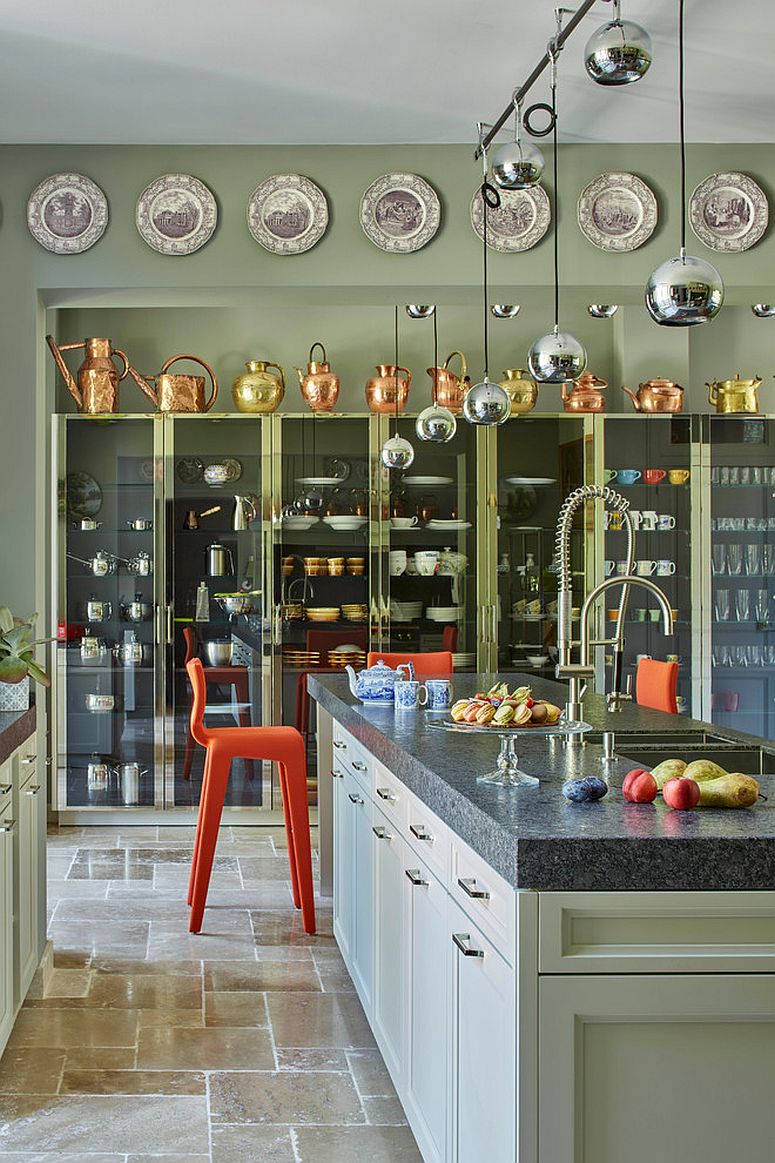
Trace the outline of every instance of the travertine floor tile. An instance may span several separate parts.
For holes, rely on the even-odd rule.
[[[357,1087],[362,1097],[369,1096],[391,1097],[395,1096],[395,1090],[391,1079],[380,1053],[377,1049],[348,1051],[346,1057]]]
[[[270,1070],[274,1068],[274,1058],[269,1031],[261,1029],[205,1028],[199,1029],[149,1029],[140,1031],[137,1066],[142,1069],[179,1069],[185,1064],[186,1069],[201,1070],[248,1069]]]
[[[88,1097],[72,1096],[50,1100],[24,1097],[9,1100],[0,1127],[0,1151],[7,1149],[58,1152],[84,1152],[97,1145],[105,1152],[158,1152],[167,1149],[184,1153],[206,1153],[210,1150],[206,1100],[198,1097]]]
[[[165,960],[159,959],[139,960],[135,958],[125,958],[118,955],[107,957],[94,957],[92,963],[92,968],[100,974],[139,975],[147,974],[162,976],[190,976],[199,977],[201,973],[201,961],[197,959],[185,959]]]
[[[365,1122],[363,1110],[351,1077],[345,1073],[283,1072],[244,1072],[235,1073],[216,1073],[210,1076],[210,1110],[212,1123],[283,1123],[292,1125],[315,1124],[351,1125]]]
[[[206,967],[205,974],[205,989],[215,991],[317,991],[321,988],[313,962],[275,961],[264,960],[244,963],[225,963]]]
[[[8,1048],[0,1059],[0,1095],[15,1094],[28,1094],[51,1095],[57,1093],[65,1062],[65,1051],[53,1051],[47,1048],[30,1048],[17,1049]],[[2,1117],[3,1102],[0,1098],[0,1117]]]
[[[47,998],[84,998],[88,994],[93,975],[89,969],[68,969],[55,967],[47,984],[45,994]]]
[[[297,1047],[332,1046],[347,1048],[372,1047],[374,1040],[359,1001],[356,995],[300,993],[267,993],[267,1003],[277,1046]]]
[[[241,992],[209,992],[205,994],[205,1025],[209,1027],[232,1027],[237,1028],[266,1027],[268,1023],[268,1015],[263,994],[243,991]]]
[[[265,946],[275,945],[288,946],[297,944],[316,947],[334,944],[331,921],[324,911],[318,910],[319,915],[316,915],[317,931],[314,935],[305,933],[301,916],[299,911],[272,912],[266,910],[251,913],[256,945]]]
[[[244,961],[255,955],[253,942],[240,933],[232,934],[214,933],[209,926],[210,919],[205,911],[202,933],[198,934],[191,934],[184,930],[178,933],[164,932],[159,934],[152,932],[148,944],[148,958],[159,960],[174,959],[177,955],[186,960],[196,959]]]
[[[362,1163],[365,1158],[369,1163],[423,1163],[409,1127],[300,1127],[295,1133],[299,1163]]]
[[[80,1070],[128,1070],[134,1068],[136,1059],[136,1048],[121,1048],[84,1046],[68,1048],[66,1052],[66,1068]]]
[[[240,855],[239,860],[239,866],[245,883],[253,881],[272,881],[283,880],[287,881],[290,877],[290,870],[287,856],[256,856]]]
[[[83,880],[73,881],[61,879],[48,880],[48,901],[55,904],[63,900],[78,899],[104,900],[108,894],[111,882],[99,881],[87,881]]]
[[[203,1008],[176,1009],[142,1009],[137,1011],[139,1030],[145,1029],[166,1027],[183,1028],[200,1028],[204,1026]]]
[[[183,1155],[175,1153],[163,1153],[165,1154],[141,1155],[131,1154],[127,1155],[125,1163],[210,1163],[210,1154],[189,1154]]]
[[[202,994],[200,978],[195,976],[173,977],[152,974],[126,975],[97,973],[94,978],[88,999],[92,1006],[114,1009],[182,1009],[201,1008]]]
[[[406,1117],[398,1097],[366,1097],[362,1099],[364,1109],[368,1122],[373,1125],[406,1125]]]
[[[254,1125],[256,1126],[214,1126],[212,1132],[212,1163],[296,1163],[290,1132],[284,1127]]]
[[[335,1048],[304,1048],[278,1047],[276,1052],[278,1064],[278,1069],[347,1072],[349,1068],[345,1051]]]
[[[121,1154],[84,1153],[58,1152],[54,1153],[33,1151],[29,1152],[21,1152],[0,1150],[0,1159],[5,1163],[125,1163],[125,1156]]]
[[[196,1071],[84,1070],[65,1068],[60,1094],[123,1095],[204,1095],[206,1091],[205,1075]]]
[[[61,1048],[80,1046],[109,1047],[135,1046],[137,1035],[137,1017],[135,1011],[127,1010],[113,1012],[85,1009],[37,1009],[23,1008],[18,1015],[10,1041],[15,1047],[30,1046]]]

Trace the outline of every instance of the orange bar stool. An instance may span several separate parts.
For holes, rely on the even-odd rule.
[[[635,698],[638,705],[674,714],[678,713],[676,694],[677,686],[678,666],[676,662],[664,662],[652,659],[641,659],[637,665],[635,684]]]
[[[206,683],[214,685],[224,685],[233,687],[236,699],[239,706],[238,713],[241,727],[250,726],[248,667],[227,665],[226,666],[209,666],[203,669]],[[184,661],[185,665],[198,654],[199,638],[193,627],[184,627],[183,632],[186,651]],[[193,761],[194,741],[189,729],[186,741],[182,779],[189,780]],[[251,760],[246,766],[246,772],[248,779],[252,780],[254,776],[253,764]]]
[[[379,651],[370,651],[367,657],[367,667],[372,667],[381,659],[390,667],[394,669],[399,665],[412,664],[416,675],[435,676],[445,676],[453,673],[452,651],[405,653],[387,653]]]
[[[276,761],[278,765],[294,905],[301,910],[305,932],[313,934],[316,930],[304,745],[300,733],[291,727],[244,727],[206,728],[203,721],[206,693],[205,672],[200,659],[194,657],[186,665],[193,693],[190,727],[194,740],[206,749],[205,769],[196,830],[188,899],[191,910],[189,928],[193,933],[200,933],[232,759],[239,758]]]

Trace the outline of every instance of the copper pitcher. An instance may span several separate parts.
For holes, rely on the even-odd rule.
[[[272,361],[260,360],[249,360],[245,365],[247,370],[234,379],[232,386],[232,397],[239,412],[251,414],[262,414],[274,412],[279,406],[284,396],[286,384],[284,368]],[[279,376],[267,369],[275,368]]]
[[[322,343],[316,342],[311,346],[306,374],[301,368],[296,367],[301,392],[304,399],[313,412],[331,412],[338,398],[340,382],[338,376],[332,373],[327,358],[325,348]],[[318,361],[313,360],[313,352],[318,346],[322,353],[322,360]]]
[[[427,373],[435,383],[435,402],[440,406],[446,408],[455,415],[460,415],[462,411],[463,401],[471,382],[467,378],[467,362],[464,354],[460,351],[453,351],[446,358],[442,367],[435,367],[427,368]],[[459,376],[451,372],[448,367],[450,360],[456,356],[460,359],[461,368]]]
[[[598,413],[605,410],[605,397],[604,392],[608,385],[605,380],[595,375],[589,371],[585,371],[578,379],[572,382],[572,386],[569,391],[567,382],[562,383],[562,399],[565,412],[580,413]]]
[[[682,411],[683,405],[683,387],[667,379],[657,378],[640,383],[637,394],[624,385],[620,388],[631,398],[636,411],[647,413],[676,413]]]
[[[189,354],[176,354],[165,362],[158,375],[143,377],[130,365],[128,369],[129,373],[138,385],[156,405],[160,412],[203,413],[211,409],[217,397],[218,385],[214,371],[202,358]],[[181,360],[186,360],[197,363],[207,371],[211,382],[211,391],[209,399],[205,401],[205,377],[196,375],[172,374],[168,370],[174,363]],[[149,380],[157,385],[155,391]]]
[[[709,402],[715,406],[718,414],[746,413],[757,413],[759,409],[757,392],[762,383],[761,378],[756,374],[753,379],[741,379],[738,371],[733,379],[715,381],[706,384],[709,390]]]
[[[527,413],[535,407],[538,396],[538,385],[525,369],[504,369],[503,379],[499,381],[499,386],[505,390],[511,401],[511,416]]]
[[[412,378],[410,370],[396,365],[375,365],[378,375],[367,380],[365,392],[367,404],[371,412],[393,414],[402,412],[407,402]]]
[[[113,348],[110,338],[89,338],[77,343],[57,345],[52,336],[47,334],[46,341],[68,389],[81,412],[90,414],[115,413],[119,410],[118,383],[125,378],[129,369],[128,359],[124,352]],[[62,356],[61,352],[83,348],[85,357],[74,379]],[[114,361],[114,356],[119,357],[123,365],[120,374]]]

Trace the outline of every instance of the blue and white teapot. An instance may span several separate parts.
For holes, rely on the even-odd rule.
[[[345,666],[349,679],[350,690],[353,696],[367,705],[378,706],[394,706],[394,688],[396,683],[404,678],[414,679],[414,669],[411,663],[401,664],[394,670],[381,659],[373,666],[356,673],[351,665]]]

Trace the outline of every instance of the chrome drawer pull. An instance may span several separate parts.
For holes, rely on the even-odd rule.
[[[419,869],[406,869],[405,874],[414,886],[428,886],[429,881],[423,879]]]
[[[338,772],[332,769],[330,772],[331,777],[340,779],[344,778],[343,773]]]
[[[376,790],[379,797],[385,801],[391,803],[395,803],[397,797],[391,792],[389,788],[377,788]]]
[[[20,761],[24,765],[31,765],[35,763],[37,758],[36,754],[31,756],[27,756]]]
[[[457,883],[469,897],[476,899],[489,900],[491,895],[489,891],[475,887],[477,882],[475,878],[458,878]]]
[[[432,842],[434,838],[432,834],[426,829],[424,825],[418,825],[410,824],[409,828],[411,833],[418,839],[423,841]]]
[[[33,785],[27,790],[26,794],[29,796],[35,796],[40,789],[40,785]]]
[[[384,826],[372,826],[372,830],[375,836],[379,839],[384,839],[391,840],[394,838],[392,834],[388,832]]]
[[[352,763],[352,767],[357,771],[361,772],[365,772],[368,770],[367,765],[353,759]]]
[[[9,820],[6,824],[0,825],[0,834],[9,834],[13,832],[16,826],[16,820]]]
[[[352,793],[348,793],[349,798],[352,803],[358,805],[363,805],[364,799]]]
[[[470,934],[466,933],[453,933],[452,938],[453,942],[464,956],[471,957],[484,958],[484,950],[473,947],[469,944],[470,940]]]
[[[347,745],[345,742],[337,740],[333,740],[333,747],[340,750],[347,750]]]
[[[12,790],[12,783],[7,785],[0,785],[0,795],[4,795],[9,794]]]

